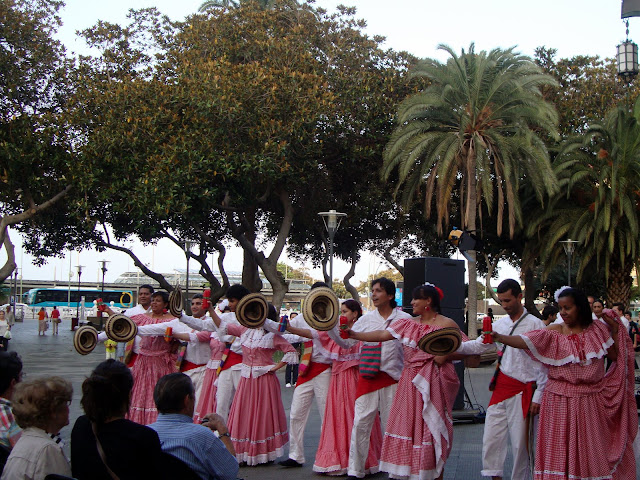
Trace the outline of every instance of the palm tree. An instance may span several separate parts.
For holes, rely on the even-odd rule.
[[[577,276],[579,282],[589,263],[595,261],[598,268],[603,268],[607,285],[607,297],[610,302],[628,302],[632,285],[631,270],[637,265],[640,248],[639,212],[640,206],[640,97],[631,111],[621,106],[608,113],[602,123],[593,125],[581,136],[572,137],[565,142],[554,164],[561,182],[562,192],[553,202],[546,215],[537,220],[530,228],[530,234],[546,226],[549,232],[545,238],[549,245],[557,245],[558,241],[568,236],[579,241],[579,266]],[[558,247],[548,249],[542,259],[552,266],[560,254]]]
[[[472,43],[467,53],[463,50],[460,56],[447,46],[438,46],[451,55],[445,65],[431,58],[420,62],[413,72],[413,76],[426,78],[430,86],[404,100],[398,111],[398,124],[384,152],[383,178],[388,179],[396,170],[398,177],[395,193],[400,195],[403,204],[409,205],[424,186],[425,212],[427,217],[432,216],[432,202],[434,200],[440,235],[447,224],[454,192],[458,198],[462,226],[470,231],[476,231],[476,220],[483,198],[489,212],[497,212],[497,234],[502,234],[506,206],[508,230],[511,237],[523,221],[518,193],[521,182],[529,181],[541,202],[545,195],[557,190],[546,147],[538,133],[556,136],[557,115],[553,106],[542,98],[540,91],[541,86],[556,84],[552,78],[543,74],[530,58],[514,53],[513,48],[476,52]],[[475,252],[471,252],[472,259],[469,263],[469,299],[476,299],[476,277]],[[476,304],[469,301],[469,335],[475,336]]]

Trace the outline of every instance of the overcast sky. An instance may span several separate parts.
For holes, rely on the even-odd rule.
[[[560,57],[579,55],[598,55],[602,57],[614,57],[617,44],[625,39],[625,27],[620,17],[621,2],[617,0],[585,0],[581,1],[555,0],[522,1],[506,0],[460,0],[456,1],[410,0],[353,0],[349,1],[319,0],[315,4],[333,12],[338,4],[357,7],[357,17],[366,19],[368,35],[382,35],[386,37],[386,47],[409,52],[419,57],[433,57],[445,61],[446,53],[437,50],[438,44],[446,44],[458,51],[474,41],[477,50],[515,46],[522,53],[532,56],[536,47],[541,46],[556,48]],[[194,12],[202,2],[198,0],[169,1],[165,0],[111,0],[107,2],[97,2],[82,0],[68,0],[61,14],[64,24],[58,35],[71,52],[86,53],[86,48],[82,40],[77,38],[76,31],[89,27],[100,20],[124,24],[129,8],[155,7],[173,19],[180,20]],[[51,260],[46,267],[34,267],[29,256],[21,252],[19,236],[13,233],[12,238],[15,243],[18,265],[23,268],[24,278],[46,278],[67,281],[69,276],[69,264],[77,282],[76,264],[84,265],[82,280],[100,279],[98,260],[104,258],[111,260],[106,278],[110,282],[123,272],[134,268],[126,255],[117,253],[75,252],[61,260]],[[157,271],[169,272],[176,268],[185,268],[185,255],[167,240],[152,248],[136,248],[142,260]],[[387,266],[381,260],[366,256],[356,269],[356,279],[361,280]],[[226,262],[227,270],[241,270],[242,255],[240,249],[230,249]],[[640,19],[634,18],[630,20],[630,38],[640,42]],[[335,277],[342,277],[349,267],[339,260],[335,265]],[[515,271],[509,267],[501,269],[501,278],[516,275]],[[312,273],[319,278],[320,270]]]

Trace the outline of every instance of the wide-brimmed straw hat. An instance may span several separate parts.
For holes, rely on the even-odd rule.
[[[128,317],[122,314],[114,314],[109,317],[105,324],[105,334],[112,340],[118,342],[127,342],[133,339],[137,334],[137,324]]]
[[[459,328],[455,327],[447,327],[438,329],[423,336],[418,342],[418,348],[431,355],[446,355],[455,352],[459,347],[462,340]]]
[[[168,307],[169,311],[175,318],[179,318],[182,316],[183,306],[183,299],[182,290],[178,284],[174,289],[169,295],[169,303]]]
[[[268,314],[268,303],[265,296],[260,293],[250,293],[252,294],[245,295],[237,304],[235,312],[237,321],[245,327],[255,329],[263,326]]]
[[[340,306],[338,297],[329,287],[318,287],[310,291],[305,298],[302,309],[302,314],[304,319],[310,327],[320,331],[327,331],[332,329],[338,321],[340,313]]]
[[[97,344],[98,340],[98,332],[94,327],[87,325],[78,328],[75,332],[73,340],[73,344],[76,351],[82,355],[86,355],[93,351]]]

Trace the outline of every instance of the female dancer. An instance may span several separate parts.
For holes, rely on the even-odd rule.
[[[294,347],[281,337],[268,332],[262,328],[248,329],[238,324],[220,320],[216,314],[211,316],[218,329],[218,335],[222,337],[228,334],[239,337],[242,347],[242,375],[230,411],[228,425],[238,461],[245,462],[249,465],[256,465],[273,461],[284,453],[284,447],[288,441],[287,423],[281,396],[280,385],[275,372],[286,364],[298,362],[298,356]],[[275,365],[272,356],[278,350],[283,351],[284,355],[281,362]],[[277,322],[278,318],[275,308],[269,305],[269,317]]]
[[[548,380],[542,398],[538,431],[534,475],[536,480],[555,480],[559,478],[586,479],[635,479],[636,468],[632,445],[638,430],[638,419],[634,395],[633,354],[630,338],[622,324],[612,311],[604,310],[601,321],[592,319],[587,297],[578,289],[566,288],[560,293],[558,301],[563,323],[522,335],[510,336],[492,333],[494,340],[516,348],[525,349],[530,356],[549,367]],[[605,375],[604,356],[613,361]]]
[[[130,409],[127,418],[138,423],[145,425],[152,423],[156,420],[157,412],[153,398],[153,390],[158,379],[167,374],[177,371],[175,363],[175,355],[171,351],[172,345],[164,340],[163,336],[148,336],[141,340],[138,358],[131,370],[134,380]],[[171,314],[165,313],[168,307],[168,294],[162,290],[152,294],[151,312],[137,315],[130,318],[139,326],[167,322],[174,318]]]
[[[446,461],[451,450],[453,431],[451,415],[454,400],[459,388],[459,381],[451,360],[462,358],[458,353],[445,356],[435,356],[425,353],[417,347],[418,342],[424,335],[444,327],[459,327],[453,320],[440,314],[441,291],[430,283],[414,288],[412,304],[415,318],[395,320],[386,330],[370,332],[350,332],[351,337],[362,341],[379,342],[396,339],[401,342],[404,353],[404,367],[385,430],[379,469],[389,473],[389,478],[418,479],[441,479]]]
[[[319,444],[313,467],[313,471],[334,475],[343,475],[347,474],[349,450],[355,410],[356,392],[359,375],[359,367],[361,343],[357,342],[354,346],[347,348],[342,347],[329,339],[327,344],[328,335],[320,331],[319,338],[325,347],[331,350],[330,355],[334,360],[332,365],[331,380],[328,392],[326,407]],[[377,473],[382,441],[382,432],[378,415],[372,429],[369,452],[365,465],[365,474]],[[347,318],[351,327],[362,315],[362,310],[360,305],[357,301],[350,299],[341,304],[341,314]]]

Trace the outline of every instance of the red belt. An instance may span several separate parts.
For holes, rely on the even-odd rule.
[[[221,371],[227,370],[228,369],[232,366],[242,363],[242,355],[236,353],[232,351],[230,351],[224,365],[221,369]]]
[[[304,376],[299,376],[296,383],[296,387],[301,385],[311,380],[332,366],[330,364],[315,362],[311,361]]]
[[[386,387],[397,383],[397,380],[394,379],[386,373],[381,370],[374,378],[370,379],[365,378],[361,376],[358,377],[358,382],[356,392],[356,399],[363,395],[379,390]]]
[[[181,365],[180,372],[184,372],[198,368],[204,365],[205,364],[196,364],[186,360],[183,360],[183,361]]]
[[[497,404],[522,392],[522,403],[523,417],[526,418],[532,402],[533,390],[534,382],[525,383],[511,377],[499,371],[494,390],[490,401],[489,406]]]

